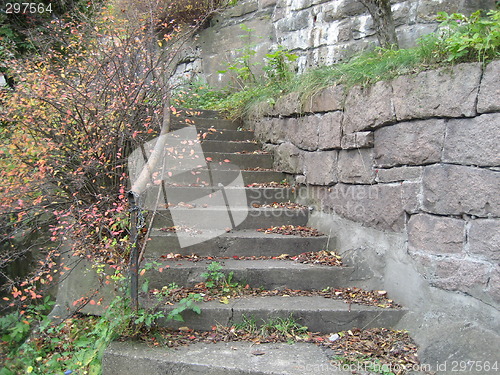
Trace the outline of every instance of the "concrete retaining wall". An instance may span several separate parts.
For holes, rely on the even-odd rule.
[[[356,52],[378,45],[371,17],[360,1],[354,0],[240,0],[237,5],[211,20],[210,27],[202,31],[194,42],[177,70],[177,80],[187,79],[197,74],[202,76],[212,85],[217,86],[227,84],[230,76],[216,73],[227,68],[227,62],[242,54],[239,49],[250,45],[256,52],[254,61],[262,65],[264,55],[280,44],[300,56],[297,62],[299,73],[308,67],[334,63],[342,60]],[[438,11],[470,13],[478,9],[491,9],[495,7],[495,0],[391,0],[392,7],[398,38],[402,47],[412,46],[419,37],[435,30],[436,26],[434,18]],[[240,28],[242,24],[253,30],[250,34]],[[256,73],[261,72],[259,64],[255,68]]]
[[[386,288],[396,298],[414,311],[409,326],[418,325],[416,330],[429,349],[428,356],[441,360],[447,356],[442,351],[463,351],[477,341],[463,342],[468,328],[473,332],[500,332],[500,318],[500,61],[494,61],[484,69],[476,62],[397,78],[388,82],[380,82],[370,87],[354,87],[350,89],[341,86],[327,87],[305,103],[300,103],[294,93],[282,99],[264,117],[247,121],[247,127],[254,129],[257,137],[275,156],[275,166],[292,175],[301,186],[299,195],[302,201],[315,207],[312,224],[338,238],[338,250],[359,269],[354,276],[360,286]],[[430,333],[435,328],[437,336],[445,334],[456,338],[456,343],[443,345],[438,352]],[[451,329],[442,323],[461,324],[459,328]],[[500,344],[498,333],[489,338]],[[441,316],[440,327],[436,327],[436,316]],[[489,350],[478,346],[484,355]]]

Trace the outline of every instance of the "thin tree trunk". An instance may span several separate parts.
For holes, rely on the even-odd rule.
[[[390,0],[360,0],[363,5],[367,8],[373,19],[374,24],[379,42],[381,47],[388,48],[399,47],[398,41],[395,29],[394,21],[392,15]]]

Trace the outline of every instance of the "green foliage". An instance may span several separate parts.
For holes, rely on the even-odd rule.
[[[197,314],[201,314],[201,309],[195,302],[202,302],[203,298],[200,294],[196,293],[191,293],[186,297],[180,300],[175,308],[171,311],[169,313],[167,317],[169,319],[177,321],[184,321],[183,316],[182,318],[182,313],[187,310],[191,310]]]
[[[263,63],[255,60],[257,43],[251,43],[253,29],[249,28],[244,24],[239,27],[247,34],[240,35],[240,38],[248,40],[242,48],[236,50],[237,55],[233,60],[228,63],[228,69],[218,71],[219,74],[234,73],[231,77],[236,84],[236,87],[240,89],[251,87],[257,84],[262,85],[263,83],[257,68]],[[279,46],[276,50],[265,55],[264,64],[261,68],[267,79],[266,85],[278,85],[286,82],[290,80],[293,74],[293,70],[290,65],[299,57],[288,51],[283,46]]]
[[[202,273],[201,276],[202,278],[206,279],[205,284],[208,288],[215,288],[219,286],[225,279],[225,274],[221,271],[223,267],[219,262],[213,262],[210,263],[207,267],[207,272]]]
[[[243,89],[245,86],[252,85],[257,83],[257,78],[253,70],[256,66],[260,64],[259,62],[252,62],[252,60],[256,54],[256,43],[251,43],[250,41],[252,37],[253,29],[249,28],[244,24],[239,27],[247,34],[240,35],[240,39],[246,39],[249,41],[244,44],[243,48],[236,49],[237,56],[233,60],[229,62],[227,70],[219,70],[218,73],[225,74],[229,72],[233,73],[232,78],[239,89]]]
[[[201,277],[205,278],[205,284],[207,288],[216,291],[220,291],[223,293],[229,293],[235,291],[242,286],[237,282],[233,281],[234,273],[232,271],[227,275],[221,271],[223,269],[222,265],[218,262],[213,261],[207,267],[207,272],[202,273]]]
[[[500,10],[492,11],[488,11],[488,17],[481,17],[481,11],[476,11],[469,17],[459,13],[449,14],[445,12],[439,12],[437,19],[441,22],[440,33],[440,37],[441,41],[440,46],[443,54],[448,62],[477,61],[483,62],[500,57]]]
[[[277,334],[281,336],[289,339],[293,339],[307,333],[308,328],[299,324],[293,317],[291,314],[288,318],[282,318],[278,317],[270,320],[266,322],[262,325],[260,329],[262,336],[266,337],[272,334]]]
[[[266,54],[266,63],[263,69],[265,71],[267,79],[274,83],[279,83],[288,82],[292,77],[294,72],[291,67],[291,63],[297,60],[298,56],[286,50],[283,46],[279,46],[277,50],[271,53]]]
[[[264,338],[267,338],[273,336],[277,338],[284,339],[291,343],[301,338],[308,333],[308,328],[298,323],[291,314],[288,318],[282,318],[278,317],[267,320],[262,319],[261,324],[258,324],[256,319],[252,317],[247,317],[243,314],[243,321],[238,323],[234,324],[234,330],[252,335],[258,335]]]
[[[239,323],[235,323],[234,326],[235,330],[240,331],[242,331],[253,335],[259,333],[259,327],[258,327],[256,319],[253,317],[248,317],[245,315],[242,316],[243,321]]]
[[[186,83],[176,90],[172,98],[173,104],[184,108],[213,108],[226,97],[231,93],[229,91],[221,90],[217,90],[209,86],[206,82],[199,80],[194,80],[196,81]]]
[[[33,327],[47,322],[45,314],[50,310],[54,303],[50,301],[47,296],[43,301],[29,306],[24,310],[13,312],[0,317],[0,339],[4,342],[2,350],[5,352],[11,352],[17,350],[28,337]]]
[[[6,360],[4,366],[0,371],[0,375],[12,375],[26,373],[37,375],[42,374],[62,374],[66,371],[70,370],[88,374],[101,374],[101,359],[104,351],[111,341],[120,336],[135,337],[138,333],[150,330],[158,319],[163,318],[170,320],[183,321],[182,313],[189,309],[200,315],[201,309],[195,303],[204,300],[199,294],[191,294],[181,300],[171,312],[166,315],[161,311],[142,308],[135,312],[130,310],[130,302],[128,298],[117,296],[105,311],[104,315],[100,317],[77,315],[58,324],[53,323],[47,315],[54,303],[45,298],[43,303],[29,306],[24,312],[13,312],[0,318],[0,335],[1,343],[0,356],[5,356]],[[173,284],[164,290],[166,294],[179,287]]]

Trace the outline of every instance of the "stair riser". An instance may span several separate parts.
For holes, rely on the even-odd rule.
[[[210,127],[204,127],[187,124],[181,124],[177,123],[172,125],[171,130],[173,131],[185,128],[191,126],[195,128],[201,140],[207,140],[230,141],[251,141],[255,140],[254,133],[253,131],[247,130],[221,129],[217,129]]]
[[[177,118],[173,118],[171,122],[171,129],[176,130],[186,126],[190,126],[194,125],[198,128],[204,128],[208,129],[210,128],[219,129],[223,129],[238,130],[242,125],[242,121],[235,121],[223,119],[207,118],[188,118],[189,122],[186,122],[186,117],[181,117]]]
[[[233,201],[238,197],[246,196],[246,200],[242,205],[252,207],[252,204],[269,204],[277,202],[283,202],[294,201],[296,197],[295,190],[290,188],[268,188],[256,189],[246,188],[243,192],[243,189],[237,189],[229,188],[224,190],[230,202]],[[187,203],[196,200],[201,201],[211,206],[215,205],[219,201],[219,197],[213,194],[214,189],[207,187],[166,187],[165,190],[167,197],[165,200],[162,192],[160,193],[161,203],[177,204],[181,201]],[[156,201],[158,194],[159,187],[155,187],[148,190],[146,204],[148,207]],[[215,191],[219,191],[218,187]]]
[[[209,174],[209,170],[205,170],[189,171],[182,173],[174,174],[172,177],[166,176],[163,179],[167,185],[175,184],[180,185],[185,185],[200,184],[210,186],[216,186],[220,183],[226,186],[234,182],[239,176],[239,170],[212,170]],[[287,177],[284,173],[272,171],[248,171],[242,170],[241,174],[244,186],[254,183],[265,183],[273,181],[278,182],[285,180]]]
[[[150,358],[131,358],[127,356],[121,356],[117,354],[108,354],[103,358],[103,375],[126,375],[149,374],[154,375],[161,374],[184,375],[265,375],[262,371],[240,370],[231,368],[217,367],[212,367],[204,365],[200,365],[193,363],[177,363],[174,358],[170,361],[161,360],[155,361]]]
[[[173,217],[169,210],[163,210],[158,212],[154,219],[153,226],[156,229],[178,225],[185,225],[195,229],[212,229],[220,223],[229,220],[227,210],[210,210],[209,208],[203,209],[194,208],[192,209],[176,210]],[[307,210],[277,210],[249,210],[245,220],[236,226],[236,229],[252,229],[267,228],[273,226],[289,225],[304,226],[307,224],[309,214]],[[236,217],[240,217],[246,213],[240,210],[237,214],[234,210],[232,212],[236,221]]]
[[[152,236],[149,241],[146,252],[146,256],[151,257],[159,257],[166,254],[175,253],[186,255],[197,254],[201,256],[212,256],[216,257],[233,256],[278,256],[282,254],[298,255],[298,254],[309,251],[317,251],[325,249],[329,239],[325,237],[306,237],[298,239],[294,237],[283,236],[283,238],[241,238],[219,237],[208,239],[205,241],[187,247],[181,248],[175,235],[170,236]]]
[[[229,163],[238,166],[242,170],[256,168],[273,169],[273,158],[271,155],[263,154],[237,154],[225,153],[209,152],[205,152],[204,157],[209,159],[216,163],[224,162],[225,160],[229,160]]]
[[[201,146],[204,152],[219,152],[223,153],[246,152],[253,152],[258,150],[261,148],[259,144],[251,142],[240,142],[218,141],[212,141],[208,140],[201,143]]]
[[[234,273],[233,280],[237,281],[241,284],[257,288],[261,287],[267,290],[280,289],[286,288],[299,290],[321,290],[328,286],[340,288],[349,286],[349,276],[352,272],[352,269],[344,267],[312,267],[309,269],[294,269],[291,263],[290,268],[248,269],[244,270],[240,269],[234,269],[224,266],[223,270],[226,275],[232,272]],[[206,269],[209,262],[198,262],[199,268],[186,268],[179,264],[184,264],[188,261],[173,261],[164,263],[163,266],[170,266],[161,272],[151,270],[147,272],[144,278],[149,280],[149,287],[159,289],[173,282],[181,286],[191,287],[200,282],[205,280],[201,275]],[[245,261],[239,261],[244,264]]]
[[[406,311],[399,310],[381,310],[341,311],[329,310],[291,311],[288,309],[275,309],[271,311],[264,308],[239,308],[237,302],[231,310],[222,306],[219,308],[204,309],[203,304],[199,304],[203,312],[199,315],[191,311],[187,311],[183,313],[184,322],[177,322],[160,320],[157,324],[170,328],[177,328],[184,326],[197,330],[209,330],[213,325],[220,324],[224,326],[231,326],[236,323],[242,322],[245,317],[253,317],[258,323],[263,320],[268,321],[276,317],[287,318],[292,314],[295,320],[302,325],[307,326],[310,332],[329,332],[333,333],[356,328],[365,328],[363,329],[382,327],[390,328],[395,327]],[[172,309],[167,309],[164,311],[169,311]]]
[[[172,116],[173,119],[178,118],[191,118],[189,119],[195,118],[199,119],[200,118],[221,119],[225,118],[223,114],[221,112],[213,110],[199,109],[194,109],[180,108],[182,109],[178,109],[180,116],[178,117]]]
[[[184,144],[172,143],[166,145],[168,152],[166,152],[166,157],[173,157],[180,155],[186,158],[193,152],[198,153],[200,145],[202,150],[205,153],[209,152],[230,153],[245,152],[250,153],[261,149],[260,145],[252,141],[243,141],[207,140],[201,141],[193,140],[189,143]]]
[[[212,170],[230,169],[235,170],[242,170],[256,168],[273,169],[273,158],[269,155],[243,154],[222,153],[208,152],[206,153],[199,153],[176,159],[172,158],[165,163],[167,170],[175,172],[185,170],[196,170],[202,167],[206,169],[206,165],[209,165]]]
[[[198,132],[200,134],[207,134],[202,139],[206,140],[227,141],[251,141],[255,139],[253,131],[246,131],[224,130],[218,131],[212,132],[214,131],[208,131],[205,129],[199,129]]]

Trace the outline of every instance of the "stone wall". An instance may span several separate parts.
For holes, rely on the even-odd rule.
[[[494,61],[483,70],[478,63],[464,64],[397,78],[389,82],[382,81],[370,87],[354,87],[348,90],[341,86],[328,87],[303,104],[292,94],[280,100],[266,117],[249,121],[248,126],[254,129],[257,137],[275,156],[275,167],[293,175],[297,182],[307,187],[309,200],[322,212],[331,212],[341,217],[381,231],[401,233],[407,236],[406,250],[424,279],[437,288],[465,293],[499,309],[500,301],[500,61]]]
[[[370,87],[355,87],[348,89],[340,85],[325,88],[303,104],[295,93],[280,99],[263,117],[247,120],[246,127],[252,128],[266,149],[274,153],[276,168],[287,172],[298,185],[299,201],[314,208],[310,224],[337,239],[336,249],[354,269],[350,280],[359,287],[387,290],[391,296],[411,310],[399,327],[411,331],[420,346],[423,363],[448,363],[448,370],[438,374],[450,373],[450,361],[497,361],[500,342],[500,155],[500,59],[483,68],[477,62],[400,77],[388,82],[382,81]]]
[[[177,79],[189,78],[197,74],[202,76],[213,86],[226,84],[229,76],[216,73],[227,68],[227,62],[233,60],[244,45],[252,45],[257,53],[254,62],[262,63],[263,57],[269,50],[281,45],[299,55],[298,68],[300,72],[309,67],[334,63],[342,60],[356,52],[377,45],[377,40],[371,17],[360,1],[354,0],[240,0],[237,5],[211,20],[210,27],[202,31],[192,45],[177,70]],[[469,13],[478,9],[490,9],[495,7],[495,0],[391,0],[398,38],[402,47],[412,46],[418,37],[435,30],[434,16],[439,11]],[[249,34],[241,29],[242,24],[253,30],[248,38],[241,36]]]

